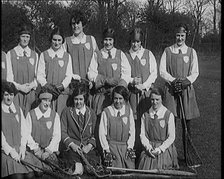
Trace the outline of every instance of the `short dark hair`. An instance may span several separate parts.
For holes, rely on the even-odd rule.
[[[131,44],[131,41],[137,39],[135,38],[139,38],[139,39],[143,44],[144,36],[142,29],[139,27],[135,27],[130,33],[130,38],[129,39]]]
[[[115,41],[115,33],[114,29],[110,28],[106,28],[103,32],[103,39],[108,38],[106,37],[110,37],[114,39]]]
[[[189,34],[189,29],[187,24],[185,23],[179,23],[176,25],[175,32],[176,33],[182,29],[183,29],[188,37]]]
[[[12,94],[13,92],[14,96],[18,93],[18,91],[15,86],[12,82],[9,82],[5,80],[2,80],[2,88],[1,92],[2,90],[1,95],[1,102],[3,99],[4,93],[7,92],[11,94]]]
[[[121,97],[122,95],[124,99],[127,103],[129,99],[129,92],[127,88],[123,86],[119,85],[115,87],[112,92],[112,100],[114,100],[114,94],[117,93],[121,95]]]
[[[87,102],[89,94],[89,86],[87,85],[85,81],[81,81],[72,79],[71,83],[69,84],[69,88],[71,92],[71,94],[69,98],[70,102],[69,105],[70,103],[73,107],[74,105],[74,97],[79,95],[83,95],[84,97],[85,104],[87,104]]]
[[[55,27],[52,31],[50,35],[50,39],[49,37],[50,43],[52,40],[54,35],[60,35],[62,38],[63,39],[62,43],[64,43],[64,37],[63,30],[60,28],[59,27]]]
[[[30,25],[28,24],[24,24],[20,26],[18,34],[20,35],[23,34],[27,34],[31,35],[32,33],[32,29]]]
[[[161,96],[162,100],[164,99],[164,92],[162,88],[160,87],[153,87],[150,94],[150,99],[153,93],[154,94]]]
[[[87,22],[87,21],[86,17],[85,17],[83,12],[79,10],[74,10],[72,13],[71,17],[70,18],[70,25],[72,28],[72,20],[74,19],[76,23],[79,23],[81,21],[83,26],[85,26]]]

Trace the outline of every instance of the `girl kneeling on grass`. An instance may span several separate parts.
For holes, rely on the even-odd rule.
[[[143,145],[145,149],[141,154],[140,158],[139,169],[147,170],[154,169],[168,169],[179,168],[177,157],[177,152],[174,144],[175,136],[175,129],[174,116],[162,103],[163,96],[163,92],[161,88],[153,88],[150,95],[151,103],[152,107],[148,110],[150,111],[144,113],[141,119],[141,131],[140,138]]]
[[[104,152],[104,161],[105,165],[114,167],[125,168],[130,168],[135,169],[135,153],[133,150],[135,139],[135,125],[134,121],[133,112],[128,102],[128,90],[123,86],[118,86],[113,89],[112,96],[113,104],[105,108],[103,112],[102,112],[99,131],[99,136],[100,142]]]
[[[30,153],[26,152],[27,136],[27,132],[24,115],[21,108],[13,103],[14,97],[17,93],[17,90],[14,84],[10,82],[2,81],[1,106],[2,121],[1,136],[2,141],[1,146],[2,151],[1,152],[1,177],[4,178],[13,179],[32,178],[34,175],[32,169],[22,164],[21,159],[32,164],[36,163],[35,157]]]

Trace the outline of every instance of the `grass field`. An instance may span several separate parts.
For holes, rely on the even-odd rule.
[[[198,176],[197,178],[221,178],[221,57],[217,55],[209,56],[199,55],[199,72],[200,74],[194,85],[199,108],[201,116],[197,119],[192,122],[192,138],[193,142],[197,149],[202,159],[203,163],[201,167],[197,168]],[[180,123],[177,126],[177,132],[176,145],[179,155],[183,156],[183,152],[181,140]]]
[[[191,132],[193,142],[198,151],[199,154],[202,159],[203,165],[197,168],[197,178],[221,178],[221,58],[219,54],[215,55],[206,56],[202,54],[198,54],[199,64],[199,76],[194,85],[199,108],[201,116],[197,119],[191,122]],[[177,148],[178,154],[180,158],[183,158],[183,153],[181,131],[181,126],[180,122],[177,122],[176,133],[176,137],[175,144]],[[108,178],[158,178],[154,177],[146,176],[140,177],[140,175],[135,175],[135,177],[130,177],[123,175],[124,176],[117,177],[113,176]],[[164,83],[159,76],[155,83],[160,86]],[[83,176],[80,178],[95,178],[93,177],[89,177]]]

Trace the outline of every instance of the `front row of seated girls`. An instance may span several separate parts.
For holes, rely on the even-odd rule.
[[[13,99],[16,94],[16,89],[13,83],[7,82],[2,82],[2,163],[1,176],[7,178],[32,178],[35,172],[21,162],[23,160],[41,167],[47,167],[41,161],[53,156],[56,157],[55,152],[60,152],[59,158],[74,164],[74,174],[82,175],[84,170],[82,158],[80,156],[82,152],[86,158],[100,162],[100,157],[96,147],[95,130],[96,116],[92,109],[85,105],[88,97],[88,88],[83,84],[72,86],[72,93],[70,97],[73,101],[69,107],[65,107],[61,115],[61,119],[59,121],[59,115],[51,109],[50,104],[54,97],[47,86],[43,87],[39,95],[39,103],[38,107],[30,111],[25,119],[20,108],[13,103]],[[122,168],[135,168],[147,170],[152,169],[170,169],[179,168],[176,149],[174,145],[175,135],[174,115],[162,104],[163,93],[160,88],[153,88],[150,97],[152,106],[149,110],[143,114],[141,121],[141,131],[140,138],[142,143],[145,148],[140,156],[139,165],[135,167],[135,161],[136,157],[133,149],[135,141],[135,126],[132,109],[127,101],[129,93],[125,87],[121,86],[116,86],[112,92],[112,104],[104,109],[101,116],[100,127],[98,135],[103,151],[103,165]]]

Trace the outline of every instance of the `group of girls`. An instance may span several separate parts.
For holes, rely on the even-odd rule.
[[[27,26],[23,26],[19,33],[19,44],[5,55],[2,51],[2,83],[4,87],[2,91],[2,167],[2,177],[14,178],[25,177],[33,177],[32,171],[20,161],[27,161],[43,167],[41,160],[56,156],[74,165],[74,174],[82,175],[84,168],[81,155],[84,154],[87,158],[96,160],[108,166],[126,168],[152,169],[157,168],[166,169],[179,168],[176,149],[174,145],[175,135],[175,125],[173,113],[162,104],[164,95],[162,89],[152,86],[157,77],[157,66],[155,58],[151,51],[142,47],[143,35],[141,28],[135,28],[130,35],[130,50],[126,53],[114,47],[115,33],[113,29],[107,28],[103,33],[103,48],[99,51],[95,38],[84,34],[83,29],[86,24],[86,20],[82,12],[77,11],[71,16],[70,23],[74,35],[65,38],[60,28],[53,29],[50,36],[51,48],[41,53],[39,58],[37,53],[28,47],[31,36],[31,31]],[[138,147],[143,144],[143,150]]]

